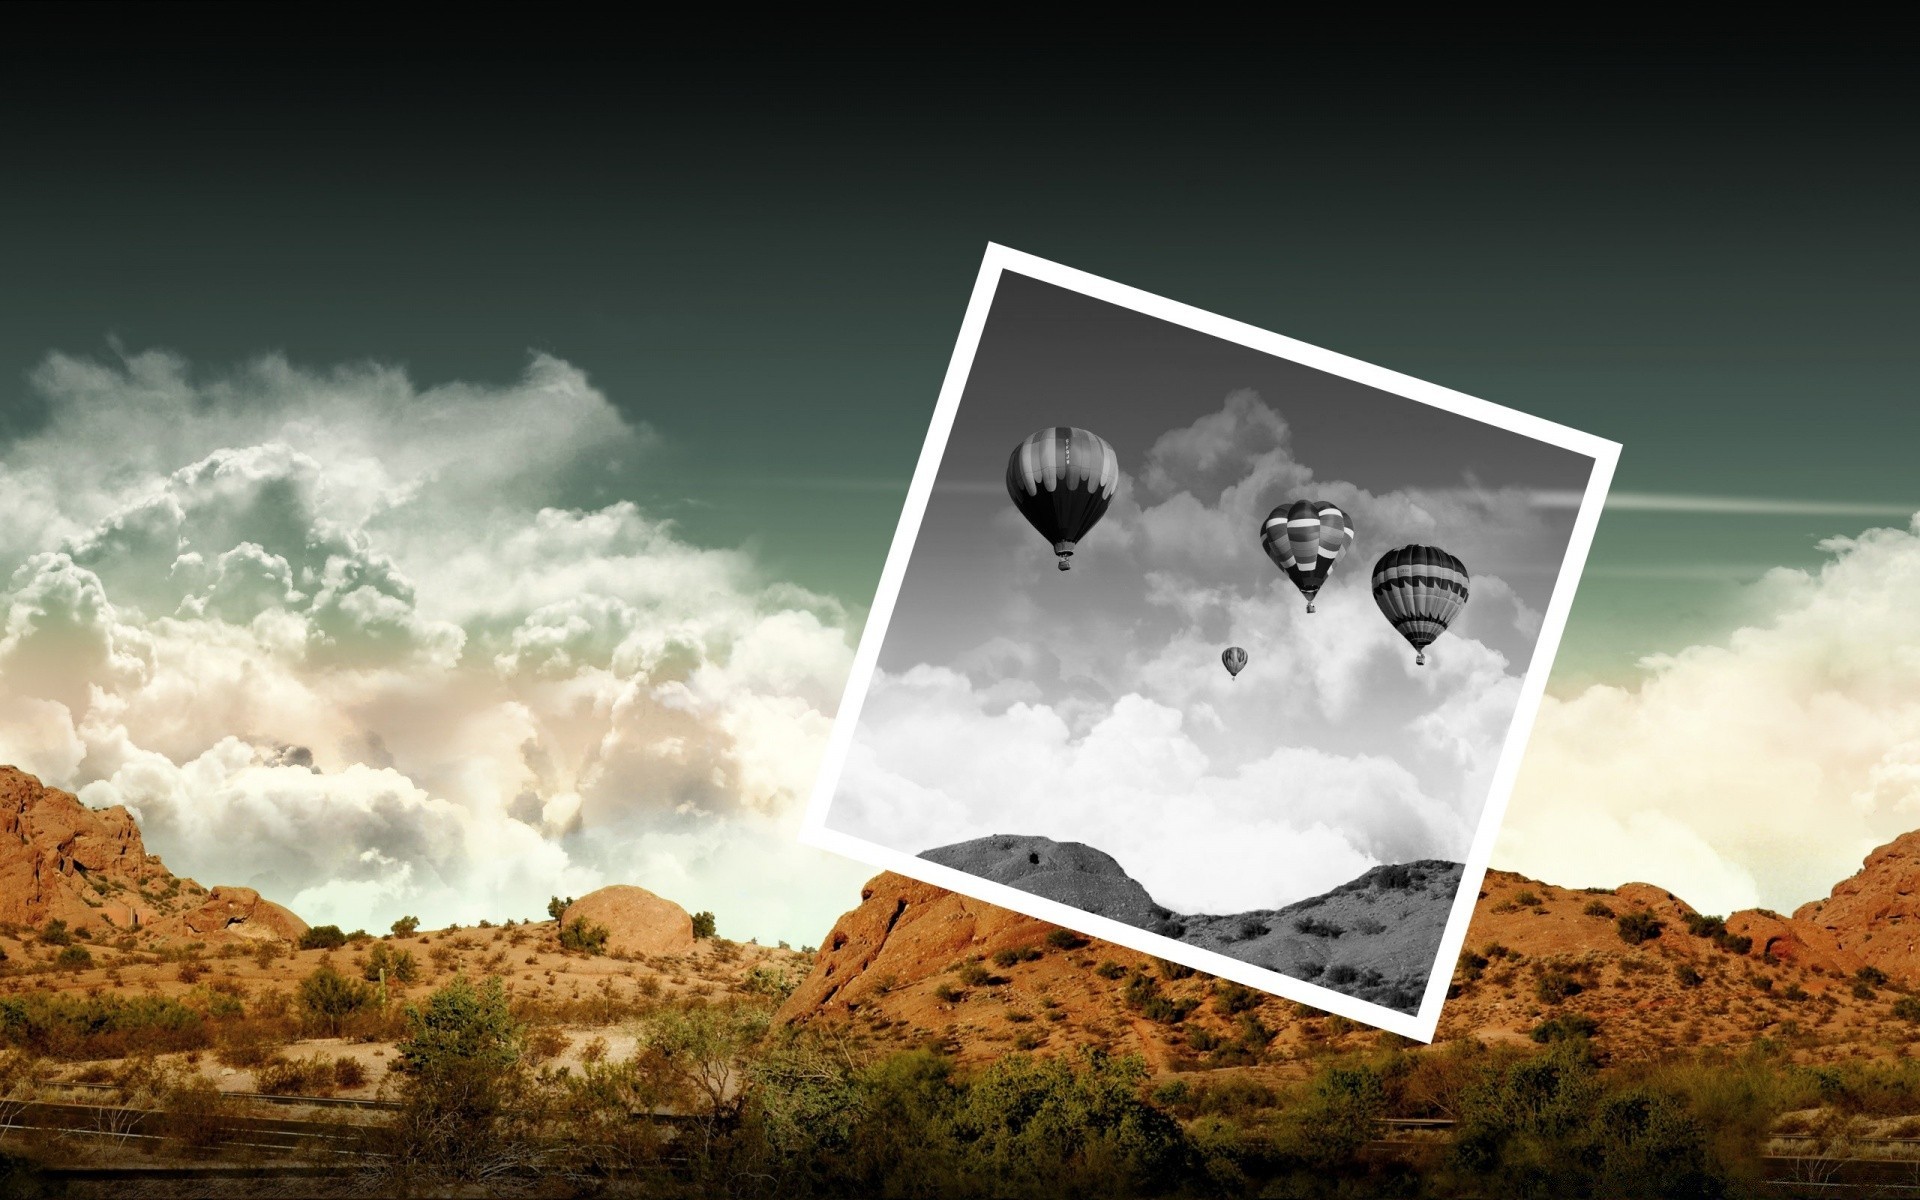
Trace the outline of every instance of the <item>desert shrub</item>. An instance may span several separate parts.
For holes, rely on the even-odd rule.
[[[1883,971],[1871,966],[1863,966],[1855,974],[1856,981],[1875,988],[1884,986],[1889,982],[1889,978]]]
[[[766,997],[776,1004],[786,999],[798,986],[800,978],[783,970],[758,965],[750,970],[742,983],[743,990],[752,995]]]
[[[1862,980],[1856,979],[1851,983],[1851,993],[1856,999],[1869,1000],[1876,998],[1877,994],[1871,985]]]
[[[1073,950],[1081,948],[1087,945],[1087,939],[1072,931],[1064,928],[1057,928],[1050,930],[1045,940],[1050,947],[1061,950]]]
[[[401,1107],[389,1131],[388,1151],[397,1170],[419,1169],[440,1176],[471,1180],[486,1178],[530,1161],[530,1145],[515,1136],[504,1115],[526,1086],[523,1025],[513,1017],[501,979],[493,976],[477,987],[462,974],[434,992],[424,1006],[409,1006],[406,1013],[408,1035],[396,1047]]]
[[[326,950],[337,949],[347,944],[347,936],[338,926],[330,924],[310,927],[299,939],[298,945],[301,950]]]
[[[1213,1003],[1214,1010],[1224,1016],[1232,1016],[1257,1008],[1265,997],[1254,989],[1229,981],[1221,980],[1216,982]]]
[[[138,1053],[154,1054],[199,1049],[211,1044],[211,1034],[204,1014],[176,999],[158,996],[126,996],[103,993],[80,996],[52,993],[34,993],[0,998],[0,1042],[60,1059],[110,1059]]]
[[[1643,909],[1619,916],[1615,922],[1618,936],[1629,945],[1638,945],[1659,936],[1665,924],[1647,910]]]
[[[305,1058],[292,1058],[276,1055],[254,1070],[255,1089],[266,1095],[324,1095],[332,1092],[336,1085],[335,1062],[323,1055],[318,1054]]]
[[[418,977],[418,963],[411,950],[397,950],[384,943],[375,945],[367,956],[362,974],[365,981],[374,982],[380,980],[383,972],[388,980],[404,984],[415,982]]]
[[[1610,906],[1599,900],[1592,900],[1583,909],[1584,915],[1606,919],[1614,919],[1616,914]]]
[[[562,949],[594,956],[603,955],[611,932],[606,926],[588,923],[584,918],[575,918],[560,931],[559,940]]]
[[[1197,973],[1196,969],[1187,965],[1163,959],[1155,958],[1154,965],[1159,975],[1166,980],[1175,981],[1192,977]]]
[[[1544,1003],[1552,1004],[1560,1002],[1584,990],[1582,983],[1571,973],[1563,968],[1550,968],[1542,973],[1536,984],[1536,996]]]
[[[358,1059],[346,1056],[335,1057],[333,1064],[333,1077],[335,1085],[344,1089],[353,1089],[363,1086],[368,1078],[366,1068]]]
[[[63,947],[54,960],[55,966],[63,970],[76,971],[90,968],[93,964],[92,954],[86,947],[75,944],[70,944]]]
[[[419,928],[420,922],[418,916],[406,915],[393,922],[390,927],[390,931],[393,935],[404,938],[414,935]]]
[[[66,946],[72,944],[73,936],[66,920],[56,918],[46,922],[38,934],[38,941],[42,944],[52,946]]]
[[[1920,1023],[1920,999],[1912,996],[1902,996],[1893,1003],[1891,1010],[1892,1015],[1898,1019],[1914,1023]]]
[[[166,1135],[179,1140],[192,1150],[211,1150],[228,1136],[231,1123],[231,1103],[214,1082],[196,1073],[179,1082],[167,1092],[160,1126]]]
[[[337,1036],[348,1019],[372,1005],[375,999],[373,990],[361,981],[350,979],[329,964],[323,963],[301,981],[298,991],[298,1002],[309,1025],[325,1031],[327,1036]]]
[[[1353,983],[1359,978],[1360,972],[1356,967],[1348,964],[1334,964],[1327,967],[1323,976],[1330,985],[1339,986]]]
[[[711,939],[715,937],[717,929],[716,920],[713,913],[709,911],[702,911],[692,915],[692,928],[693,936],[697,939]]]
[[[1127,974],[1127,970],[1118,963],[1111,960],[1105,960],[1093,971],[1099,977],[1109,980],[1118,980]]]
[[[1531,891],[1523,889],[1515,894],[1512,902],[1520,907],[1535,907],[1541,903],[1540,897]]]
[[[1678,983],[1682,986],[1688,988],[1697,988],[1705,982],[1705,976],[1690,964],[1681,963],[1674,966],[1673,973]]]
[[[1324,938],[1339,938],[1344,931],[1341,927],[1315,918],[1303,917],[1294,919],[1293,925],[1296,931],[1308,936]]]
[[[1490,961],[1487,957],[1471,951],[1463,951],[1458,963],[1458,972],[1463,982],[1473,982],[1481,978]]]
[[[998,966],[1006,968],[1025,962],[1035,961],[1043,957],[1042,951],[1030,946],[1002,948],[993,955],[993,960]]]
[[[943,982],[934,989],[934,996],[943,1003],[956,1003],[964,999],[966,994],[963,990],[956,988],[950,984]]]
[[[571,1042],[561,1030],[553,1026],[540,1026],[526,1032],[524,1042],[525,1053],[532,1062],[543,1062],[565,1053]]]
[[[980,964],[971,962],[962,965],[957,974],[961,982],[969,986],[994,986],[1006,981],[994,975]]]
[[[1599,1023],[1589,1015],[1581,1013],[1564,1013],[1540,1023],[1532,1030],[1530,1035],[1533,1041],[1544,1044],[1563,1041],[1591,1039],[1599,1033]]]

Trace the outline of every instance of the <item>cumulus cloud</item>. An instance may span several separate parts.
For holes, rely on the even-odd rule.
[[[717,912],[736,929],[807,940],[836,915],[859,871],[812,863],[814,886],[778,904],[780,926],[720,895],[745,870],[770,880],[767,846],[789,839],[851,657],[847,616],[835,602],[765,577],[745,553],[694,546],[632,504],[580,505],[609,461],[647,454],[655,435],[623,417],[574,366],[540,355],[513,384],[415,387],[401,370],[369,364],[312,372],[275,357],[208,374],[167,353],[100,362],[53,355],[32,378],[50,413],[45,426],[0,448],[0,754],[97,804],[124,803],[139,812],[150,847],[207,882],[249,883],[313,919],[377,928],[406,911],[433,922],[540,913],[549,895],[632,881]],[[701,846],[696,865],[665,871],[667,845]]]
[[[994,580],[989,596],[947,601],[944,638],[963,628],[978,635],[970,647],[931,663],[891,649],[869,695],[830,822],[837,828],[910,852],[1002,832],[1087,842],[1113,855],[1164,904],[1191,912],[1273,907],[1325,891],[1383,862],[1465,857],[1518,701],[1520,676],[1539,633],[1542,609],[1499,571],[1532,572],[1535,594],[1550,589],[1570,533],[1570,513],[1536,506],[1525,489],[1454,488],[1377,492],[1318,475],[1296,455],[1287,421],[1253,392],[1240,391],[1207,416],[1155,440],[1064,578],[1035,560],[1031,533],[1010,510],[992,517],[1002,534],[977,575]],[[1474,599],[1423,667],[1378,611],[1368,590],[1368,566],[1385,549],[1410,542],[1442,543],[1474,568]],[[1298,592],[1258,554],[1258,520],[1275,506],[1301,497],[1326,498],[1355,514],[1362,532],[1308,616]],[[1250,665],[1234,680],[1218,660],[1228,643],[1245,648]]]
[[[1759,905],[1785,911],[1823,895],[1874,847],[1920,824],[1920,633],[1913,622],[1913,599],[1920,584],[1920,524],[1904,529],[1885,528],[1822,543],[1832,558],[1816,572],[1777,568],[1756,584],[1755,605],[1771,615],[1725,640],[1649,659],[1635,687],[1594,687],[1568,698],[1549,698],[1539,716],[1495,858],[1496,864],[1570,885],[1612,885],[1631,878],[1661,883],[1700,907],[1720,911]]]

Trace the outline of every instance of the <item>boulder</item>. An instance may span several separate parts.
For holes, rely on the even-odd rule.
[[[608,929],[607,953],[632,956],[679,955],[691,952],[695,946],[691,918],[684,908],[645,889],[629,885],[614,885],[595,891],[572,902],[559,918],[563,928],[578,919]]]

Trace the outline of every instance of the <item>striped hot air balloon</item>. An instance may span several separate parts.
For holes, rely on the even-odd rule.
[[[1105,440],[1087,430],[1061,426],[1038,430],[1015,447],[1008,459],[1006,485],[1014,505],[1053,547],[1061,571],[1067,570],[1076,545],[1105,513],[1117,489],[1119,474],[1117,455]]]
[[[1375,563],[1371,583],[1372,593],[1381,611],[1406,640],[1416,648],[1416,665],[1425,665],[1424,651],[1447,627],[1469,597],[1469,574],[1460,560],[1436,546],[1408,545],[1388,551]]]
[[[1247,664],[1248,658],[1246,651],[1238,646],[1225,649],[1221,656],[1223,664],[1231,677],[1237,677]]]
[[[1270,559],[1290,578],[1306,599],[1309,614],[1315,611],[1314,600],[1332,568],[1355,537],[1355,528],[1347,514],[1327,501],[1303,500],[1275,508],[1264,521],[1261,533],[1263,546]]]

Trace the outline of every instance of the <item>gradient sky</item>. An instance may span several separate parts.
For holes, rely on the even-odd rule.
[[[298,47],[176,9],[164,18],[116,15],[0,50],[0,426],[14,446],[49,422],[48,395],[26,381],[55,352],[98,358],[164,348],[211,377],[272,351],[316,372],[370,360],[404,368],[420,393],[447,382],[511,390],[537,350],[571,365],[627,421],[657,435],[618,465],[553,476],[546,502],[589,507],[624,499],[674,522],[688,546],[748,549],[765,575],[836,597],[858,617],[872,593],[984,244],[998,242],[1616,440],[1625,448],[1553,682],[1564,699],[1596,681],[1633,685],[1642,656],[1724,641],[1737,625],[1771,619],[1768,567],[1820,568],[1820,539],[1891,525],[1920,505],[1914,280],[1920,273],[1912,74],[1900,53],[1804,39],[1790,47],[1543,45],[1502,42],[1295,45],[1276,63],[1166,41],[1090,53],[1076,44],[863,50],[724,43],[502,52],[461,40],[369,51],[356,30],[313,29]]]

